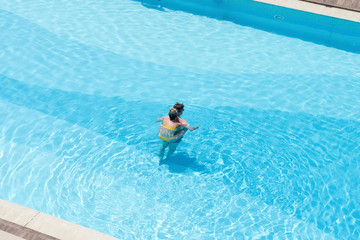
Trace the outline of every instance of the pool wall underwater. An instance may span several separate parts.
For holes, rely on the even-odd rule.
[[[147,7],[161,9],[166,8],[175,10],[179,10],[215,18],[222,20],[226,20],[276,33],[309,41],[353,52],[360,52],[360,23],[342,19],[293,9],[255,1],[247,0],[199,0],[195,1],[191,0],[141,0],[142,4]]]

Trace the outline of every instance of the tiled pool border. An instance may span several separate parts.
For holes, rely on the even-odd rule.
[[[96,231],[37,211],[23,206],[0,199],[0,233],[8,234],[15,237],[10,239],[32,239],[35,235],[38,239],[45,240],[80,240],[84,239],[89,240],[118,240],[118,239]],[[278,6],[327,16],[356,22],[360,22],[360,12],[343,9],[299,0],[253,0],[255,1]]]

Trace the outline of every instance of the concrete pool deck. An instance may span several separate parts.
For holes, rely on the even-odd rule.
[[[334,0],[330,2],[329,0],[253,0],[255,1],[283,7],[318,14],[337,18],[356,22],[360,22],[360,4],[355,6],[355,0],[349,0],[349,2],[354,2],[354,5],[348,4],[345,5],[345,1]]]
[[[116,240],[118,239],[96,231],[60,219],[7,201],[0,200],[0,239],[3,240],[80,240]],[[356,22],[360,22],[360,5],[354,5],[348,2],[346,6],[340,1],[335,0],[331,2],[327,0],[254,0],[256,1],[284,7],[322,15],[348,20]]]
[[[0,199],[0,239],[3,240],[74,240],[118,240],[118,239],[84,227],[40,212],[35,210],[6,201]]]

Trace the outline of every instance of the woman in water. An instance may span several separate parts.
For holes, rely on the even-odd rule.
[[[198,126],[192,127],[190,127],[187,123],[187,122],[180,121],[179,113],[175,108],[171,108],[169,112],[168,116],[161,117],[156,120],[158,121],[162,121],[162,125],[160,126],[159,133],[158,133],[160,138],[163,142],[163,145],[161,146],[159,156],[161,161],[163,158],[165,149],[169,146],[169,150],[167,154],[167,158],[174,152],[179,142],[177,140],[183,136],[183,135],[186,131],[188,129],[192,131],[198,128]]]

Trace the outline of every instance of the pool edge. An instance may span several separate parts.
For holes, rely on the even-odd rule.
[[[38,233],[51,238],[48,239],[73,240],[85,239],[88,240],[119,240],[116,238],[96,231],[64,220],[17,204],[7,201],[0,199],[0,220],[6,223],[14,224],[22,228],[24,232],[28,230],[34,232],[34,234]],[[0,231],[7,232],[15,236],[19,235],[8,231],[5,229],[0,229]]]
[[[252,0],[255,1],[278,6],[293,9],[316,14],[342,19],[360,23],[360,12],[354,11],[333,6],[329,6],[318,3],[307,2],[302,0]]]

